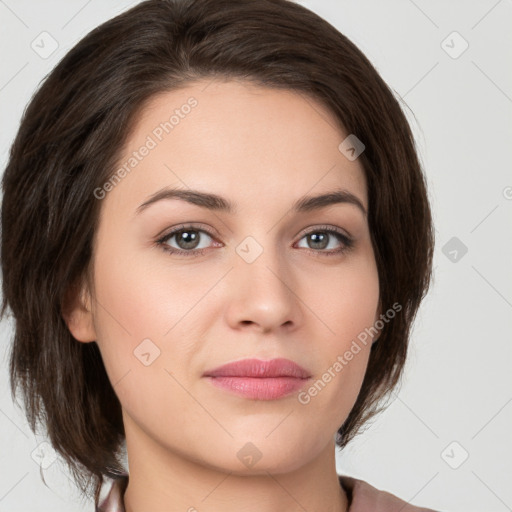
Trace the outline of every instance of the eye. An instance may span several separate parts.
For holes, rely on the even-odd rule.
[[[336,228],[328,226],[321,226],[306,233],[301,239],[301,240],[305,239],[308,246],[310,246],[305,248],[324,255],[336,255],[347,251],[352,248],[354,243],[353,240]]]
[[[212,239],[214,236],[205,230],[195,227],[179,226],[158,240],[157,243],[167,252],[174,254],[180,254],[190,256],[198,255],[204,253],[209,246],[208,239]]]

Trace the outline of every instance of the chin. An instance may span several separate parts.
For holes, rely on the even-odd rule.
[[[241,438],[230,439],[227,443],[217,443],[208,450],[208,458],[202,462],[216,469],[242,476],[290,473],[307,464],[309,460],[319,455],[322,449],[315,446],[307,446],[304,442],[306,434],[300,439],[285,439],[280,435],[271,440],[272,434],[267,438],[263,434],[259,436],[245,436]]]

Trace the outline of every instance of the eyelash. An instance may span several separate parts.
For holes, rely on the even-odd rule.
[[[204,233],[213,239],[215,236],[206,229],[191,225],[180,225],[156,241],[156,243],[164,252],[179,256],[192,257],[200,256],[212,248],[207,248],[186,250],[171,248],[165,243],[173,236],[181,232],[190,231],[195,231]],[[309,235],[317,233],[327,233],[336,236],[343,245],[340,249],[327,251],[323,250],[305,249],[305,250],[318,256],[324,255],[329,256],[339,255],[347,252],[354,247],[354,241],[340,231],[330,226],[320,226],[303,234],[299,240]]]

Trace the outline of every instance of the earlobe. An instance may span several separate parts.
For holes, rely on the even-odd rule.
[[[90,293],[86,285],[78,286],[72,285],[68,290],[64,304],[62,306],[62,316],[70,332],[76,340],[84,343],[96,341],[96,334],[93,321],[92,302]]]

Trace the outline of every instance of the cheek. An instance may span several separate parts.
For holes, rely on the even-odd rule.
[[[208,290],[208,280],[189,269],[180,267],[179,271],[171,272],[170,268],[162,264],[166,255],[157,248],[146,248],[142,250],[129,244],[115,245],[100,241],[103,245],[96,255],[95,280],[98,301],[105,307],[99,307],[98,317],[105,321],[101,325],[120,333],[122,339],[128,336],[134,340],[148,338],[162,339],[183,318],[198,299],[198,292]]]
[[[97,339],[111,382],[115,383],[129,371],[136,374],[142,371],[144,379],[149,370],[163,372],[178,367],[190,367],[190,361],[198,347],[190,341],[202,339],[201,324],[196,321],[199,314],[205,324],[208,312],[200,301],[219,279],[217,273],[196,272],[193,265],[183,265],[177,270],[162,264],[167,256],[154,248],[143,251],[102,240],[103,244],[96,254],[95,267],[96,298],[95,323]]]
[[[379,285],[378,274],[375,262],[370,252],[368,257],[355,258],[342,263],[335,272],[331,269],[325,270],[321,273],[316,272],[315,287],[309,280],[304,283],[304,295],[309,302],[311,308],[322,321],[318,324],[322,330],[327,346],[331,349],[341,350],[375,323],[377,317],[379,300]]]
[[[184,277],[172,280],[144,261],[133,251],[126,257],[119,250],[116,254],[111,247],[104,246],[104,251],[96,256],[96,297],[95,324],[98,344],[109,379],[123,407],[132,417],[147,416],[151,421],[164,424],[165,412],[175,409],[178,403],[180,410],[193,417],[197,412],[189,409],[192,404],[183,397],[181,388],[170,375],[177,368],[188,368],[192,349],[186,339],[187,313],[198,299],[193,292],[195,286],[186,286],[187,282]]]
[[[321,321],[314,322],[319,330],[316,336],[321,362],[318,366],[319,370],[312,384],[298,400],[307,408],[316,408],[325,412],[329,422],[334,427],[343,423],[353,406],[361,387],[366,371],[372,340],[369,329],[374,325],[378,315],[379,291],[378,273],[374,259],[371,255],[367,258],[355,259],[339,267],[338,271],[323,275],[316,273],[316,287],[309,286],[307,294],[304,292],[308,305]]]

